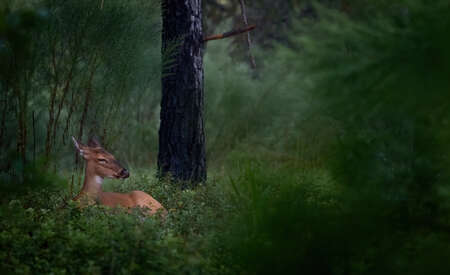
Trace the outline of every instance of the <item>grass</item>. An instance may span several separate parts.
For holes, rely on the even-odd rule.
[[[191,274],[214,273],[231,274],[242,268],[242,263],[235,260],[233,254],[241,250],[240,236],[235,236],[236,231],[240,226],[235,224],[243,219],[264,220],[265,205],[270,205],[271,196],[278,193],[283,181],[289,180],[297,182],[298,173],[277,176],[277,166],[270,172],[260,173],[262,164],[241,155],[233,161],[229,160],[229,165],[239,164],[229,170],[233,173],[223,176],[221,172],[212,173],[208,182],[194,189],[182,190],[170,180],[158,181],[155,177],[155,171],[150,169],[130,169],[131,177],[126,180],[105,180],[104,191],[128,192],[134,190],[141,190],[150,194],[164,205],[170,213],[164,221],[154,217],[146,218],[137,210],[131,214],[119,209],[112,209],[101,206],[93,206],[80,209],[75,204],[70,202],[63,207],[63,201],[75,195],[81,186],[76,186],[71,195],[69,185],[62,185],[55,189],[41,188],[37,190],[25,192],[0,208],[2,219],[0,223],[0,245],[4,248],[0,254],[2,271],[21,274],[52,273],[102,274],[107,273],[117,274],[142,273],[174,274],[187,273]]]
[[[444,244],[448,241],[447,233],[432,228],[410,224],[409,216],[403,216],[402,201],[394,201],[375,190],[365,190],[340,186],[317,160],[299,157],[296,161],[262,151],[249,154],[237,151],[230,155],[225,168],[229,173],[223,175],[221,171],[212,174],[208,182],[194,189],[182,190],[170,180],[158,181],[154,176],[156,171],[149,169],[130,169],[131,177],[125,181],[111,180],[105,182],[104,190],[123,192],[142,190],[150,194],[168,209],[169,214],[164,221],[156,217],[146,218],[137,210],[130,214],[123,210],[92,206],[80,209],[73,202],[61,208],[63,198],[68,196],[69,189],[66,185],[58,190],[42,189],[26,192],[0,207],[0,249],[1,271],[18,274],[237,274],[298,274],[405,274],[425,274],[432,266],[436,275],[448,267],[445,263],[435,267],[450,251]]]

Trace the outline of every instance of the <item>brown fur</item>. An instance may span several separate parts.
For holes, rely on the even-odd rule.
[[[147,214],[152,215],[159,213],[164,216],[167,214],[166,209],[156,200],[148,194],[142,191],[133,191],[129,193],[103,192],[101,186],[104,178],[112,178],[123,179],[129,176],[128,172],[114,157],[114,156],[103,149],[97,140],[90,140],[87,146],[78,142],[73,138],[75,146],[86,162],[85,176],[84,183],[81,192],[72,200],[79,201],[83,206],[98,203],[111,207],[122,207],[131,209],[138,207],[146,209]]]

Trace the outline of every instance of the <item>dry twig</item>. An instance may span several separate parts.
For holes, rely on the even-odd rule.
[[[256,28],[256,25],[251,25],[245,28],[234,30],[220,34],[212,35],[207,37],[203,39],[204,42],[221,39],[236,35],[246,32],[250,31]]]

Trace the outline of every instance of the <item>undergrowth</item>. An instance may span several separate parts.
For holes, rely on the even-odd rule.
[[[68,191],[66,187],[58,193],[53,192],[51,197],[46,190],[33,191],[0,207],[0,245],[1,249],[0,258],[2,271],[20,274],[131,274],[145,274],[216,273],[217,266],[213,264],[210,245],[215,228],[219,228],[220,216],[225,214],[226,208],[222,207],[224,197],[214,182],[209,183],[208,188],[201,186],[195,190],[181,190],[168,182],[160,182],[155,179],[152,172],[135,171],[131,179],[123,182],[110,182],[105,184],[105,189],[123,192],[139,189],[150,193],[168,209],[169,215],[163,220],[155,217],[147,218],[137,209],[131,214],[122,209],[112,209],[101,206],[86,207],[81,209],[73,202],[63,203]]]
[[[168,180],[158,182],[152,170],[130,169],[132,176],[124,181],[106,181],[104,190],[124,192],[140,189],[147,192],[164,205],[169,213],[165,219],[144,216],[138,209],[130,213],[122,209],[112,209],[101,206],[92,206],[81,209],[74,203],[63,204],[68,194],[67,185],[58,192],[44,190],[31,191],[0,206],[0,259],[2,272],[20,274],[256,274],[390,274],[427,274],[431,270],[436,274],[445,274],[449,267],[445,260],[450,254],[448,235],[445,230],[422,224],[416,224],[411,219],[414,215],[406,215],[405,203],[381,189],[353,189],[339,184],[324,167],[311,160],[304,160],[297,165],[268,158],[263,160],[264,153],[247,154],[234,152],[227,176],[219,176],[194,189],[182,190]]]

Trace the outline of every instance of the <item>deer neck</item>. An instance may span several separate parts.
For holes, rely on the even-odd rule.
[[[86,163],[85,173],[85,177],[83,186],[81,192],[88,196],[88,197],[93,199],[97,199],[102,192],[102,189],[103,177],[101,177],[95,173],[95,167],[89,162]]]

